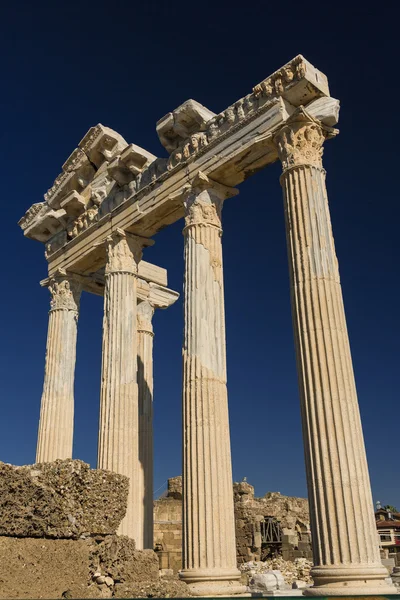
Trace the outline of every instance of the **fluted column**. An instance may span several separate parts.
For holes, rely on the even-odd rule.
[[[140,489],[141,506],[142,514],[139,522],[142,528],[136,543],[137,549],[148,548],[153,549],[153,335],[152,319],[154,312],[154,308],[148,299],[138,303],[137,313],[138,357],[137,371],[139,403],[139,456],[140,468],[138,484]]]
[[[369,476],[358,404],[337,261],[334,244],[325,181],[325,172],[322,166],[322,146],[326,136],[333,133],[311,117],[300,107],[275,137],[283,169],[281,179],[284,195],[287,238],[291,285],[292,307],[300,395],[314,562],[312,573],[315,585],[304,593],[315,596],[388,593],[394,589],[384,583],[388,573],[380,561]]]
[[[45,282],[51,294],[46,354],[45,374],[41,406],[37,447],[36,462],[49,462],[59,459],[72,458],[74,409],[74,377],[76,353],[77,325],[81,287],[63,271],[59,271],[56,276]]]
[[[183,390],[183,568],[180,577],[188,583],[194,595],[226,595],[244,592],[244,587],[239,584],[239,573],[236,563],[236,554],[231,459],[226,378],[225,325],[221,234],[221,212],[223,200],[237,191],[216,184],[200,173],[185,196],[184,256],[185,260],[184,293]]]
[[[142,254],[142,240],[118,230],[107,239],[107,260],[105,276],[101,394],[98,455],[98,468],[110,470],[128,476],[130,481],[127,512],[119,528],[119,533],[137,540],[140,535],[141,501],[138,482],[140,474],[138,420],[137,348],[137,266]]]

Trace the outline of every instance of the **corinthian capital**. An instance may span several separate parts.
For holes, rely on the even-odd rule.
[[[51,294],[51,300],[50,302],[51,310],[62,310],[79,311],[79,304],[82,288],[81,284],[68,275],[63,270],[59,270],[56,275],[48,280],[44,283],[48,288]]]
[[[187,186],[184,192],[185,222],[186,227],[193,225],[210,225],[221,229],[221,213],[224,200],[238,194],[238,190],[218,183],[212,180],[202,172],[198,172],[191,184]]]
[[[107,258],[105,273],[107,274],[115,272],[126,272],[136,274],[138,264],[142,258],[143,248],[145,246],[151,245],[155,242],[149,239],[127,233],[120,229],[118,229],[106,238]]]
[[[154,314],[154,307],[149,300],[144,300],[138,304],[137,309],[137,330],[140,332],[145,332],[153,335],[152,319]]]
[[[274,140],[277,146],[278,152],[284,171],[289,168],[300,165],[310,165],[322,168],[322,164],[323,144],[327,136],[329,128],[323,127],[319,121],[307,114],[303,107],[299,107],[287,121],[285,126],[281,128],[275,136]],[[329,133],[333,132],[336,130],[330,130]]]

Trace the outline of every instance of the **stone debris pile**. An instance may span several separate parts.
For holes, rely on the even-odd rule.
[[[286,589],[291,588],[294,583],[297,588],[302,587],[301,581],[310,586],[313,582],[310,572],[312,567],[312,562],[304,558],[298,558],[293,561],[284,561],[281,557],[277,557],[263,561],[253,561],[242,564],[240,568],[243,574],[248,576],[249,580],[249,585],[253,588],[252,580],[254,580],[254,587],[260,587],[260,583],[273,585],[273,577],[275,580],[276,585],[275,589]],[[268,575],[270,580],[260,579],[259,575]],[[287,588],[280,587],[286,584]]]
[[[391,577],[393,584],[398,588],[400,588],[400,567],[394,567]]]

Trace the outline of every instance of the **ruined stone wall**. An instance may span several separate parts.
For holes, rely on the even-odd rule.
[[[160,569],[169,568],[177,572],[182,566],[182,478],[179,476],[168,480],[168,488],[166,497],[162,497],[154,502],[154,546],[159,558],[160,564]]]
[[[269,492],[262,498],[254,498],[254,487],[244,481],[240,483],[234,483],[234,496],[237,554],[238,564],[253,560],[257,561],[266,559],[267,553],[275,547],[263,545],[262,534],[262,522],[271,517],[275,519],[281,531],[282,544],[276,546],[276,550],[280,552],[285,560],[293,560],[301,557],[312,558],[309,519],[309,509],[307,499],[284,496],[277,492]]]
[[[279,549],[286,560],[293,560],[299,557],[312,558],[309,527],[309,512],[307,499],[283,496],[277,492],[269,492],[262,498],[254,498],[254,487],[245,481],[233,485],[236,528],[237,559],[239,564],[252,560],[260,560],[264,557],[261,530],[261,522],[267,517],[274,517],[279,522],[282,532],[282,543]],[[154,535],[155,549],[159,556],[160,568],[172,568],[176,573],[181,567],[182,531],[182,477],[176,477],[168,481],[167,496],[154,501]]]

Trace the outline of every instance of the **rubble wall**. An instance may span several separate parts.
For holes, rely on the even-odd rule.
[[[298,558],[312,559],[309,526],[309,511],[307,499],[284,496],[277,492],[269,492],[262,498],[254,498],[254,487],[244,481],[233,485],[236,529],[237,560],[239,565],[250,560],[259,561],[264,558],[260,523],[267,517],[274,517],[279,523],[282,530],[282,543],[281,547],[282,555],[285,560],[294,560]],[[176,572],[181,568],[182,532],[182,477],[174,477],[168,481],[167,496],[154,501],[154,536],[155,548],[160,560],[160,568],[172,568]]]
[[[278,548],[285,560],[294,560],[298,558],[312,558],[308,500],[303,498],[283,496],[278,492],[268,492],[264,497],[258,498],[254,497],[254,487],[245,481],[240,483],[234,483],[234,498],[237,552],[237,559],[239,565],[248,561],[256,561],[265,560],[266,545],[263,544],[261,524],[266,518],[271,517],[277,521],[281,530],[282,543]],[[267,549],[271,550],[272,546]]]

